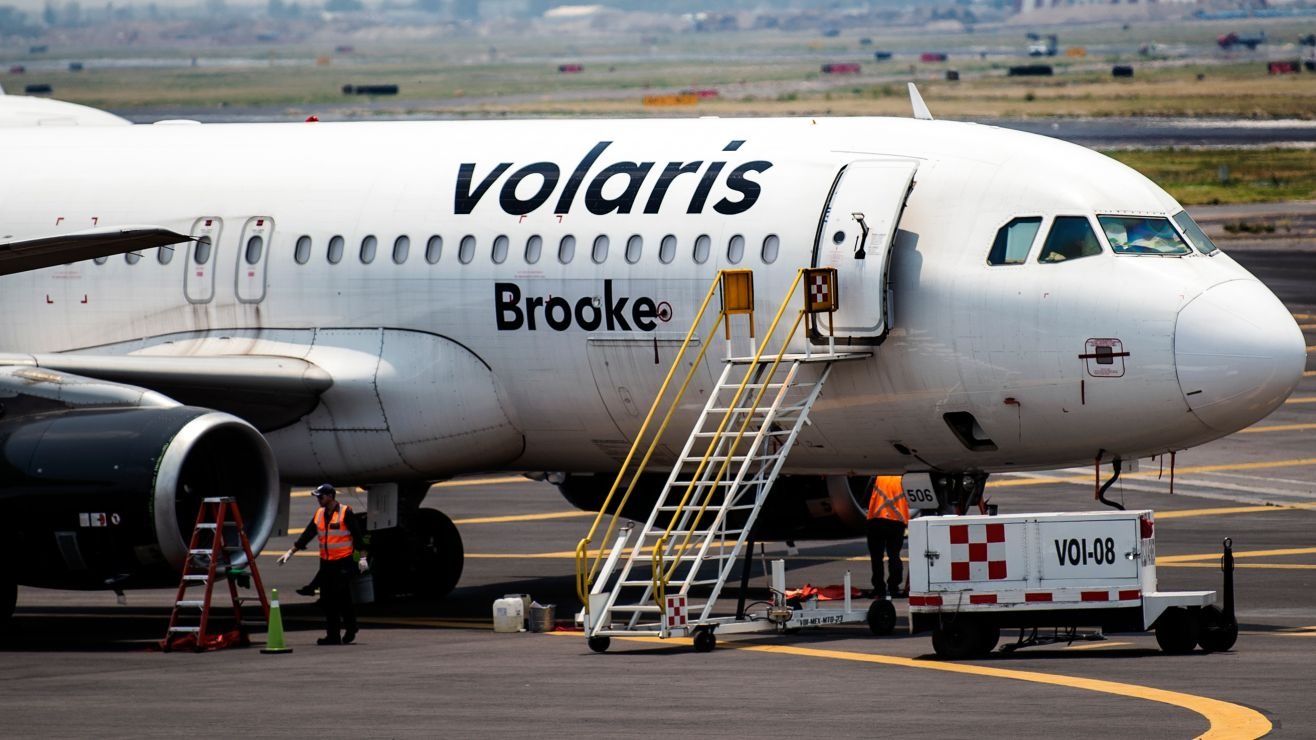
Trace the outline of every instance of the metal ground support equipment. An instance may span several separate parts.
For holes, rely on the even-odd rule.
[[[166,635],[159,645],[163,651],[189,648],[198,652],[250,644],[248,632],[249,623],[243,621],[241,605],[255,597],[261,605],[263,620],[268,623],[270,608],[236,501],[233,497],[204,498],[198,513]],[[211,621],[212,596],[217,577],[227,582],[232,608],[232,625],[227,631],[216,632]],[[205,586],[202,598],[185,598],[187,589],[194,586]],[[239,582],[255,587],[256,597],[238,595]],[[207,532],[210,538],[209,545],[202,541]],[[195,624],[181,624],[192,619],[198,620]],[[242,557],[236,559],[232,556],[240,552]]]
[[[848,577],[843,609],[793,608],[785,603],[784,562],[773,562],[773,600],[764,618],[713,615],[715,605],[742,552],[758,514],[835,362],[867,358],[870,353],[838,353],[830,344],[824,351],[786,352],[808,309],[800,311],[775,352],[766,348],[802,281],[798,274],[763,340],[750,356],[729,356],[646,522],[637,530],[616,527],[616,521],[688,385],[690,376],[667,405],[666,415],[633,474],[627,469],[645,441],[645,431],[663,402],[666,391],[716,288],[723,287],[723,308],[711,332],[730,315],[747,312],[743,297],[752,295],[752,283],[744,284],[748,271],[723,271],[715,283],[680,352],[591,531],[577,548],[578,594],[585,605],[582,619],[591,650],[606,651],[612,635],[693,636],[695,649],[704,653],[715,646],[715,634],[768,631],[867,620],[867,612],[851,608]],[[603,539],[612,546],[599,549],[590,563],[589,544],[606,516],[613,517]],[[608,505],[627,479],[631,482],[615,509]],[[689,365],[692,374],[703,359],[703,348]]]

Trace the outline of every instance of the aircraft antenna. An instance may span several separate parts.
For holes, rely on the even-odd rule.
[[[933,117],[929,109],[923,100],[914,82],[909,82],[908,86],[914,117],[921,120],[933,120]]]

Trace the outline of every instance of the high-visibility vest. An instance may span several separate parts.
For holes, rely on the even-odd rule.
[[[881,518],[908,524],[909,518],[908,503],[904,494],[901,476],[876,476],[874,483],[867,513],[867,519]]]
[[[330,518],[327,527],[325,519],[325,509],[322,507],[316,510],[313,520],[317,530],[320,552],[320,559],[325,560],[338,560],[349,557],[353,554],[353,541],[351,532],[346,523],[346,518],[350,512],[350,508],[345,505],[339,504]]]

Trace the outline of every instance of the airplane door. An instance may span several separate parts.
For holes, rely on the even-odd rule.
[[[813,266],[837,268],[839,306],[834,316],[818,314],[820,334],[827,334],[829,329],[838,339],[860,344],[876,344],[884,337],[889,327],[888,275],[892,245],[917,166],[916,162],[907,160],[853,161],[839,172],[821,219],[814,251]]]
[[[216,251],[222,231],[222,222],[219,218],[205,217],[197,219],[191,231],[194,241],[188,245],[185,279],[185,296],[190,303],[209,303],[214,297],[217,258]]]
[[[268,217],[255,217],[248,220],[244,225],[237,257],[236,284],[236,295],[239,301],[245,303],[258,303],[264,299],[266,286],[265,267],[268,261],[273,227],[272,219]]]

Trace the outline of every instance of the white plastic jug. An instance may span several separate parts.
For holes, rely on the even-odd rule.
[[[524,601],[519,597],[505,597],[493,601],[493,624],[495,632],[508,632],[513,633],[522,631],[524,627],[525,616],[524,609]]]

